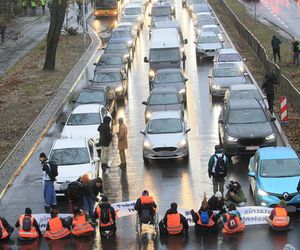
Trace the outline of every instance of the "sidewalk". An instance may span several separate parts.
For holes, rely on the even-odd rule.
[[[7,70],[11,67],[30,50],[32,49],[41,41],[47,36],[49,25],[50,19],[50,15],[49,10],[47,7],[45,15],[43,15],[40,8],[37,8],[37,14],[34,16],[21,16],[17,17],[11,22],[7,28],[5,38],[4,44],[0,43],[0,77],[4,76]],[[68,20],[68,27],[78,27],[77,20],[77,11],[78,7],[76,3],[73,8],[73,4],[69,5]],[[82,27],[77,31],[82,32]],[[65,26],[66,20],[64,24]]]

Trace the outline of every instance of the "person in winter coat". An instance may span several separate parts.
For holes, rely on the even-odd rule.
[[[84,207],[85,192],[85,188],[81,181],[76,180],[78,181],[74,181],[69,184],[67,189],[65,193],[66,196],[73,209],[73,208],[77,207],[81,209]]]
[[[186,236],[188,234],[188,230],[189,226],[187,220],[182,214],[178,213],[177,208],[177,204],[175,203],[171,203],[170,207],[171,208],[166,211],[165,217],[161,220],[159,224],[160,234],[164,234],[175,235],[185,232]]]
[[[274,61],[276,64],[276,55],[278,58],[280,63],[281,61],[280,50],[280,46],[281,42],[279,38],[277,38],[274,34],[271,41],[271,44],[273,52]]]
[[[10,239],[11,234],[13,233],[14,229],[7,221],[5,218],[1,217],[0,218],[0,242],[4,240],[6,240]]]
[[[273,113],[273,109],[275,94],[275,85],[279,83],[278,82],[275,75],[272,73],[265,75],[265,80],[262,85],[262,89],[263,89],[266,95],[269,107],[269,111],[272,113]]]
[[[144,190],[142,193],[142,196],[139,197],[136,202],[134,208],[136,210],[141,221],[141,223],[149,223],[154,224],[154,217],[156,210],[157,206],[153,199],[153,197],[149,195],[149,194],[148,190]]]
[[[223,221],[224,225],[223,229],[223,233],[228,234],[234,234],[243,231],[245,228],[245,226],[242,220],[241,215],[236,209],[236,207],[234,203],[231,203],[228,208],[228,210],[223,217]]]
[[[118,147],[120,158],[121,164],[118,166],[121,167],[126,167],[126,160],[125,151],[128,147],[127,132],[127,128],[124,122],[123,118],[119,118],[118,123],[119,121],[119,130],[117,134],[118,136]]]
[[[200,208],[198,212],[197,213],[192,210],[191,209],[191,213],[194,223],[195,221],[195,232],[200,233],[204,233],[213,232],[217,230],[217,225],[216,223],[219,217],[220,216],[215,216],[212,210],[209,208],[208,203],[206,199],[206,197],[204,197]]]
[[[229,205],[229,204],[233,203],[237,206],[241,207],[246,205],[247,199],[243,191],[241,186],[238,182],[230,181],[230,183],[228,185],[228,190],[225,196],[225,203],[228,207]]]
[[[221,192],[219,191],[217,191],[208,201],[208,205],[211,210],[216,211],[214,210],[221,211],[223,209],[224,205],[224,199]]]
[[[5,34],[6,30],[6,24],[4,23],[5,22],[0,20],[0,32],[2,43],[4,43]]]
[[[103,182],[101,178],[99,177],[88,181],[86,188],[86,195],[85,200],[86,198],[85,205],[85,210],[90,214],[88,215],[92,218],[93,216],[95,204],[95,202],[99,202],[99,198],[97,196],[102,193],[103,193]]]
[[[98,131],[100,134],[99,144],[101,149],[101,160],[103,172],[104,171],[109,168],[108,164],[109,152],[109,147],[112,140],[112,133],[110,125],[111,121],[111,119],[109,116],[105,116],[103,119],[103,124],[102,122],[98,128]]]
[[[300,45],[299,40],[298,42],[295,38],[295,40],[292,44],[293,56],[293,64],[299,66],[299,59],[300,49]]]

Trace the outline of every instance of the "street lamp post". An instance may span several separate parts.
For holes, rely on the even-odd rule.
[[[83,29],[84,42],[83,40],[84,44],[84,48],[85,47],[86,41],[86,15],[85,10],[86,12],[85,7],[85,0],[83,0],[82,3],[83,21],[82,19]]]

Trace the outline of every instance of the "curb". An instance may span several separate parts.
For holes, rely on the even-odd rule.
[[[24,167],[43,137],[51,126],[68,97],[80,79],[90,61],[96,53],[101,43],[101,41],[94,30],[90,26],[88,33],[92,41],[90,45],[67,76],[60,86],[55,96],[50,100],[48,102],[23,136],[1,165],[0,168],[0,177],[1,181],[0,186],[1,193],[0,194],[0,201],[7,190]]]

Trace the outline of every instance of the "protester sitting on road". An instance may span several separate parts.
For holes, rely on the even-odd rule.
[[[204,233],[213,232],[217,230],[217,225],[216,223],[219,217],[220,216],[215,216],[212,210],[209,208],[208,203],[206,199],[206,197],[204,197],[200,208],[198,212],[194,212],[194,210],[191,210],[191,214],[194,222],[195,222],[195,232],[200,233]]]
[[[237,206],[241,207],[246,205],[247,199],[243,191],[241,186],[238,182],[234,181],[230,181],[227,186],[228,191],[227,192],[225,196],[225,203],[228,207],[230,203],[234,203]]]
[[[106,196],[102,196],[101,204],[100,202],[94,211],[93,222],[96,222],[97,219],[99,219],[99,226],[100,234],[102,237],[105,231],[109,231],[112,233],[109,235],[114,235],[117,229],[115,221],[116,219],[116,214],[115,210],[108,201],[108,197]]]
[[[10,239],[10,235],[13,233],[14,229],[7,221],[7,220],[2,217],[0,217],[0,241],[5,240],[6,240]]]
[[[232,204],[229,204],[228,211],[223,217],[224,226],[223,229],[223,233],[228,234],[232,234],[243,231],[245,228],[245,226],[243,222],[242,221],[240,213],[236,210],[236,207],[234,203],[230,203]]]
[[[219,191],[217,191],[208,201],[208,205],[211,210],[217,210],[219,211],[223,209],[224,205],[224,199],[221,192]]]
[[[175,235],[180,234],[184,231],[187,236],[188,232],[188,228],[189,228],[187,220],[182,214],[178,213],[177,208],[177,204],[175,203],[171,203],[171,208],[166,211],[165,217],[161,220],[159,224],[160,234],[163,235],[169,234],[170,235]]]
[[[289,224],[290,218],[288,215],[286,208],[285,208],[287,204],[286,205],[286,201],[282,200],[280,200],[278,204],[272,211],[270,215],[266,217],[266,221],[267,221],[269,225],[276,229],[276,228],[281,229],[287,229],[289,228]]]
[[[44,234],[44,237],[52,240],[56,240],[64,238],[70,235],[70,233],[69,229],[70,225],[67,220],[63,219],[58,216],[58,211],[57,209],[53,209],[51,212],[51,220],[50,218],[47,224],[46,231]]]
[[[90,223],[88,221],[88,217],[86,213],[85,213],[80,209],[76,207],[73,210],[72,228],[71,233],[75,236],[81,237],[82,236],[87,236],[91,235],[94,231],[94,229]]]
[[[85,205],[85,209],[88,213],[91,218],[93,217],[95,202],[99,202],[99,198],[97,196],[102,193],[103,193],[103,182],[101,178],[99,177],[88,181],[86,188]]]
[[[20,216],[17,222],[15,223],[15,227],[18,228],[19,228],[18,233],[18,238],[21,240],[33,240],[37,238],[42,236],[39,226],[36,220],[32,215],[32,211],[31,209],[27,207],[25,210],[25,214]]]
[[[142,193],[142,196],[139,197],[136,202],[134,208],[137,212],[141,222],[142,223],[148,224],[149,223],[154,224],[154,217],[156,210],[157,205],[155,203],[152,196],[149,196],[149,192],[146,190],[145,189]]]
[[[72,207],[72,209],[75,207],[79,207],[77,208],[82,209],[84,208],[85,190],[83,185],[82,182],[78,181],[74,181],[69,184],[67,189],[65,193],[66,197],[69,201]]]

